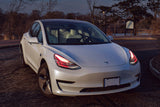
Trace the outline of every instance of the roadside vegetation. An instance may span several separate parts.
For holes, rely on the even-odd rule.
[[[112,35],[126,33],[133,33],[135,36],[139,34],[144,35],[148,34],[155,35],[160,35],[160,4],[160,0],[113,0],[117,2],[111,6],[108,6],[98,5],[99,0],[86,0],[87,5],[88,3],[88,8],[91,12],[87,14],[73,13],[68,13],[66,14],[62,11],[54,11],[54,9],[58,4],[58,0],[49,0],[47,1],[43,0],[39,0],[39,3],[34,0],[11,0],[10,4],[9,2],[9,7],[7,11],[0,9],[0,39],[8,40],[13,39],[19,39],[21,38],[23,33],[26,32],[34,20],[41,19],[53,19],[57,18],[68,19],[74,19],[83,20],[91,22],[97,26],[109,35]],[[39,7],[37,7],[30,13],[22,13],[22,10],[25,10],[25,6],[26,4],[31,5],[29,4],[34,4]],[[134,30],[129,30],[131,29],[126,30],[126,22],[131,19],[134,23]]]

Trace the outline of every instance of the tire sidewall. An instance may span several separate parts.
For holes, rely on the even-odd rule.
[[[38,85],[41,92],[44,96],[51,98],[54,96],[52,90],[51,82],[50,75],[47,64],[45,63],[43,63],[40,67],[38,72],[38,76],[37,81],[38,79]],[[52,94],[45,94],[41,88],[40,86],[39,79],[40,72],[43,68],[47,69],[47,71],[50,83],[49,83],[51,91]]]
[[[27,66],[27,65],[24,58],[25,58],[23,51],[22,46],[20,46],[20,59],[23,66]]]

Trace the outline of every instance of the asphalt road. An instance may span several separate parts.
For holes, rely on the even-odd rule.
[[[130,49],[134,51],[138,51],[139,49],[139,51],[146,50],[155,50],[160,49],[160,40],[117,40],[113,41],[121,45]]]
[[[160,80],[159,80],[153,76],[149,70],[149,60],[156,55],[160,54],[160,49],[158,49],[158,41],[150,41],[146,42],[142,41],[136,41],[132,42],[126,41],[116,41],[116,42],[133,50],[139,59],[141,63],[142,74],[141,85],[137,88],[129,91],[113,94],[94,96],[72,97],[60,97],[56,96],[53,98],[47,98],[42,95],[38,87],[37,81],[37,77],[33,70],[28,67],[23,67],[21,64],[19,56],[19,51],[17,47],[12,48],[0,49],[0,106],[48,106],[55,107],[53,106],[60,107],[110,107],[114,106],[125,107],[140,107],[138,106],[147,107],[160,107]],[[156,49],[153,44],[157,45]],[[137,45],[141,44],[140,47]]]

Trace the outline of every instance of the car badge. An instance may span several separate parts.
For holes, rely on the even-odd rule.
[[[106,61],[104,63],[108,64],[110,62]]]

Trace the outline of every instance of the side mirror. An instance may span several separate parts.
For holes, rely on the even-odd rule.
[[[29,41],[30,44],[38,44],[39,43],[37,37],[30,37],[28,41]]]
[[[112,42],[113,38],[113,37],[109,35],[108,37]]]

